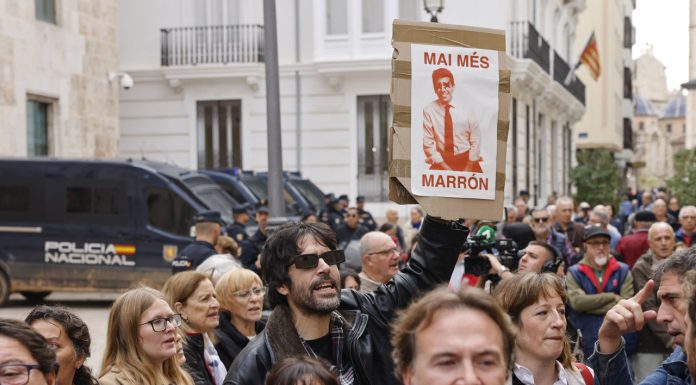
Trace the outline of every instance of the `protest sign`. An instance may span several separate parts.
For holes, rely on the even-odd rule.
[[[449,219],[464,217],[497,220],[501,218],[503,210],[503,190],[505,182],[505,157],[510,107],[509,80],[510,74],[505,62],[505,36],[504,31],[439,24],[395,20],[393,25],[392,100],[394,119],[390,134],[390,199],[398,203],[420,203],[429,214]]]

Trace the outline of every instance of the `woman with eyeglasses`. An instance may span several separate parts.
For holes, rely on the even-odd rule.
[[[222,385],[227,372],[226,367],[220,359],[219,355],[214,345],[214,330],[218,327],[220,307],[214,286],[208,275],[195,271],[185,271],[174,275],[167,280],[163,288],[163,293],[169,303],[183,319],[183,329],[186,334],[184,348],[185,362],[183,367],[192,376],[195,385]]]
[[[56,356],[55,352],[41,335],[25,323],[17,320],[5,319],[0,319],[0,385],[56,385]]]
[[[64,307],[40,305],[34,308],[29,315],[25,318],[25,322],[42,335],[55,351],[59,368],[57,375],[57,382],[62,385],[98,385],[97,381],[93,376],[90,369],[83,363],[90,355],[90,348],[91,340],[88,328],[81,318],[74,314]]]
[[[593,373],[585,365],[575,362],[572,356],[566,330],[567,324],[565,312],[567,297],[562,280],[557,275],[550,273],[519,273],[499,283],[493,294],[504,310],[508,313],[518,329],[514,351],[515,363],[507,384],[540,385],[562,384],[567,385],[581,385],[593,383]]]
[[[215,287],[221,307],[220,322],[215,334],[218,340],[216,348],[225,367],[229,367],[241,350],[259,333],[263,330],[265,323],[261,321],[265,294],[266,290],[259,276],[253,271],[246,269],[238,269],[226,273],[218,279]]]
[[[146,287],[129,290],[120,296],[113,304],[109,315],[106,344],[99,381],[101,385],[139,385],[143,384],[164,385],[170,384],[183,385],[192,385],[191,377],[180,367],[176,356],[177,348],[177,329],[181,324],[181,317],[173,311],[159,291]]]

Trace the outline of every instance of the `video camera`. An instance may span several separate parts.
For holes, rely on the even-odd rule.
[[[496,256],[502,265],[506,267],[512,271],[517,269],[520,257],[515,241],[505,239],[497,240],[493,242],[485,242],[487,238],[485,235],[474,235],[468,238],[462,250],[469,255],[464,259],[465,273],[477,276],[487,275],[491,268],[491,264],[487,257],[480,255],[483,252],[487,252]]]

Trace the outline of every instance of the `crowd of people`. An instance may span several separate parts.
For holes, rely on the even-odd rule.
[[[412,207],[406,223],[400,223],[397,210],[388,209],[381,224],[365,209],[363,196],[350,208],[347,196],[328,195],[324,211],[304,216],[300,222],[269,229],[267,209],[256,210],[257,231],[251,236],[244,232],[248,214],[244,208],[233,208],[235,222],[223,236],[219,212],[198,213],[195,218],[196,240],[182,251],[173,265],[174,273],[160,290],[140,286],[121,295],[111,306],[104,354],[99,372],[92,372],[84,363],[90,355],[90,335],[84,322],[68,308],[39,305],[23,321],[0,319],[0,384],[120,385],[141,384],[225,385],[250,384],[404,384],[408,385],[471,384],[581,385],[586,384],[691,384],[696,368],[696,249],[690,248],[696,231],[696,206],[683,206],[662,191],[631,194],[615,209],[608,205],[577,204],[571,197],[550,197],[545,205],[530,208],[529,195],[522,191],[499,223],[472,220],[448,221],[428,216],[418,207]],[[475,274],[468,267],[483,260],[486,270]]]

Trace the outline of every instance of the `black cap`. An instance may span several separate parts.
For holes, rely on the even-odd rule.
[[[259,206],[256,211],[258,213],[264,213],[268,214],[269,212],[269,210],[267,206]]]
[[[364,203],[365,201],[365,197],[362,195],[360,195],[356,197],[356,202],[359,203]]]
[[[204,211],[196,214],[193,218],[195,223],[209,222],[216,223],[221,223],[222,221],[220,212],[216,211]]]
[[[611,239],[611,237],[609,233],[600,227],[596,226],[586,226],[584,230],[584,242],[587,242],[589,239],[600,236],[603,236],[609,239]]]
[[[338,200],[344,200],[349,201],[349,198],[347,194],[343,194],[338,197]]]
[[[654,222],[656,221],[656,217],[652,211],[642,210],[643,211],[638,211],[634,216],[634,220],[638,222]]]
[[[520,190],[519,195],[522,196],[530,196],[530,195],[529,191],[525,190]]]
[[[232,209],[232,213],[235,215],[245,213],[247,212],[249,205],[246,203],[242,204],[238,204],[233,206]]]

